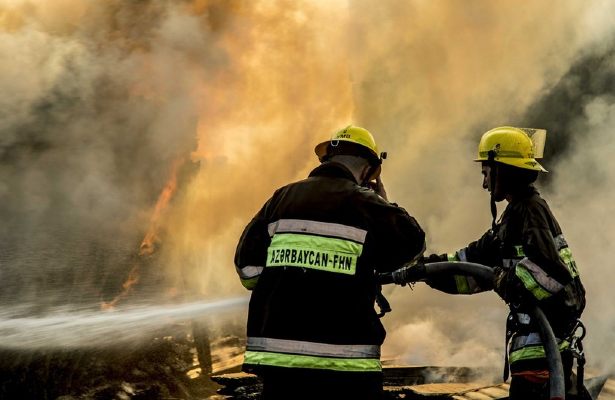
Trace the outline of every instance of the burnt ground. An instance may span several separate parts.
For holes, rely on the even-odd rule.
[[[31,399],[56,400],[99,400],[116,399],[120,400],[195,399],[205,399],[215,394],[219,386],[212,382],[207,374],[200,375],[196,346],[191,334],[184,329],[180,329],[172,334],[158,335],[150,340],[137,344],[98,348],[62,350],[16,350],[0,349],[0,399],[12,400]],[[226,348],[233,347],[239,352],[241,348],[240,340],[235,337],[227,337],[213,342],[213,347],[217,343]],[[214,363],[221,361],[214,350],[212,357]]]

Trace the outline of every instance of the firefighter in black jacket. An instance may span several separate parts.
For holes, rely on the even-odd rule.
[[[426,280],[431,287],[453,294],[472,294],[493,288],[511,308],[507,323],[507,362],[505,368],[505,381],[511,373],[510,399],[548,399],[549,392],[547,363],[537,327],[528,314],[527,304],[538,304],[547,317],[558,340],[563,363],[567,389],[574,392],[571,374],[573,360],[568,339],[585,306],[585,293],[576,264],[558,223],[546,203],[532,184],[537,178],[539,172],[547,172],[536,160],[536,143],[541,154],[545,131],[539,131],[533,142],[531,136],[538,131],[509,127],[499,127],[486,132],[481,139],[477,161],[482,162],[483,188],[490,190],[492,201],[493,226],[481,238],[453,254],[428,256],[424,262],[449,261],[467,261],[494,267],[495,282],[480,282],[470,277],[458,275]],[[508,204],[499,221],[495,222],[495,203],[506,199]]]
[[[424,233],[415,220],[402,208],[388,202],[379,178],[381,163],[373,137],[366,129],[349,126],[335,134],[331,140],[319,144],[315,150],[321,163],[307,178],[278,189],[246,227],[238,244],[235,259],[236,269],[244,286],[252,291],[247,326],[247,345],[243,369],[258,374],[263,378],[263,394],[265,399],[331,398],[349,398],[372,399],[380,398],[382,391],[380,347],[385,337],[385,331],[374,308],[374,301],[379,288],[375,273],[394,270],[420,257],[424,250]],[[380,184],[376,191],[364,186],[377,178]]]

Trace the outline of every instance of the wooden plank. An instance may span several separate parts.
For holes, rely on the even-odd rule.
[[[480,393],[486,394],[490,396],[494,399],[503,399],[508,397],[509,396],[508,387],[505,388],[501,386],[496,386],[492,387],[489,387],[480,389],[479,392]]]
[[[218,374],[235,369],[239,369],[243,363],[244,357],[242,353],[233,357],[216,362],[213,363],[212,368],[214,374]]]
[[[598,397],[598,400],[615,400],[615,380],[613,379],[608,379]]]
[[[466,392],[468,393],[464,393],[463,398],[470,400],[493,400],[493,397],[490,396],[486,394],[479,392]]]
[[[483,385],[468,383],[434,383],[430,384],[423,384],[411,386],[407,388],[409,392],[414,393],[412,394],[427,396],[425,395],[434,396],[449,395],[466,392],[475,389],[479,388]]]

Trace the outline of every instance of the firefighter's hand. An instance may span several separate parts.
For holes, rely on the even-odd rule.
[[[404,286],[408,283],[413,283],[425,279],[426,275],[426,269],[425,265],[421,264],[415,264],[417,265],[403,267],[397,270],[392,273],[393,282],[399,285]]]
[[[388,199],[386,191],[381,178],[382,177],[378,176],[375,181],[375,185],[373,185],[373,188],[376,193],[381,197],[388,201]]]
[[[434,254],[430,254],[429,256],[425,257],[426,256],[421,256],[418,261],[418,263],[423,264],[431,263],[448,261],[448,258],[446,254],[440,254],[442,255]]]

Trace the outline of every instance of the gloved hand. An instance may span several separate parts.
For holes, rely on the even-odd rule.
[[[399,285],[404,286],[408,283],[418,282],[426,277],[426,268],[424,264],[415,264],[417,265],[407,266],[403,267],[393,272],[392,273],[393,282]]]
[[[446,254],[442,254],[440,255],[436,254],[432,254],[426,257],[424,256],[419,257],[418,264],[424,264],[438,262],[448,261],[448,258]]]

